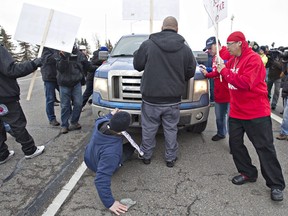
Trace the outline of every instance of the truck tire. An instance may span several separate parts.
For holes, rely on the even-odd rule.
[[[207,125],[207,121],[205,121],[200,123],[199,123],[192,126],[187,127],[187,131],[189,132],[196,133],[201,133],[205,130]]]

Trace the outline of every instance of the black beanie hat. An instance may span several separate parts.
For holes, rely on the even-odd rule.
[[[124,111],[120,111],[120,112],[115,113],[111,119],[109,125],[110,125],[110,129],[116,132],[120,132],[124,131],[128,128],[130,124],[131,118],[129,113]]]

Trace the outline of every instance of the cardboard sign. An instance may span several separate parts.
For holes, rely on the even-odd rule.
[[[208,15],[208,26],[209,28],[221,21],[227,17],[227,0],[203,0],[204,6]]]
[[[153,20],[159,20],[161,21],[168,16],[174,16],[178,21],[179,17],[179,0],[132,0],[134,1],[128,0],[123,0],[123,10],[122,14],[123,20],[150,20],[152,11],[153,13]],[[152,3],[154,7],[150,7],[150,3]]]
[[[82,19],[76,16],[64,13],[50,9],[24,3],[19,19],[14,37],[15,40],[24,41],[29,43],[56,49],[64,51],[71,53],[79,27]]]

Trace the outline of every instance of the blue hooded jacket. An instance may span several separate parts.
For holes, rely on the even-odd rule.
[[[123,141],[121,136],[113,135],[107,135],[100,132],[99,129],[100,125],[105,122],[110,120],[112,117],[112,113],[105,116],[98,118],[95,123],[95,126],[91,140],[87,146],[85,151],[84,160],[88,168],[97,173],[94,181],[99,197],[106,208],[110,208],[115,201],[112,194],[111,187],[111,178],[114,172],[118,169],[121,164],[122,155],[123,147]]]

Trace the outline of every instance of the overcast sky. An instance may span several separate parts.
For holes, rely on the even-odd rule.
[[[78,16],[82,18],[77,37],[84,37],[93,45],[93,35],[97,35],[103,46],[105,39],[110,39],[113,45],[123,35],[132,33],[150,33],[150,28],[149,21],[136,21],[122,20],[122,0],[8,0],[1,4],[0,11],[0,23],[9,34],[13,35],[15,31],[22,8],[23,2],[35,5],[53,9]],[[227,18],[219,23],[219,38],[224,45],[228,36],[231,32],[231,27],[233,31],[240,30],[246,35],[247,40],[254,40],[261,45],[267,45],[271,46],[272,42],[275,42],[275,47],[284,46],[288,46],[288,28],[286,22],[288,22],[288,0],[227,0],[228,4],[228,14]],[[179,0],[180,4],[179,9],[179,34],[185,37],[192,50],[202,50],[205,46],[205,42],[207,38],[214,35],[213,28],[208,29],[208,17],[203,5],[203,0]],[[153,32],[160,31],[161,27],[162,21],[155,21],[153,25]],[[234,20],[232,26],[231,19],[234,14]]]

